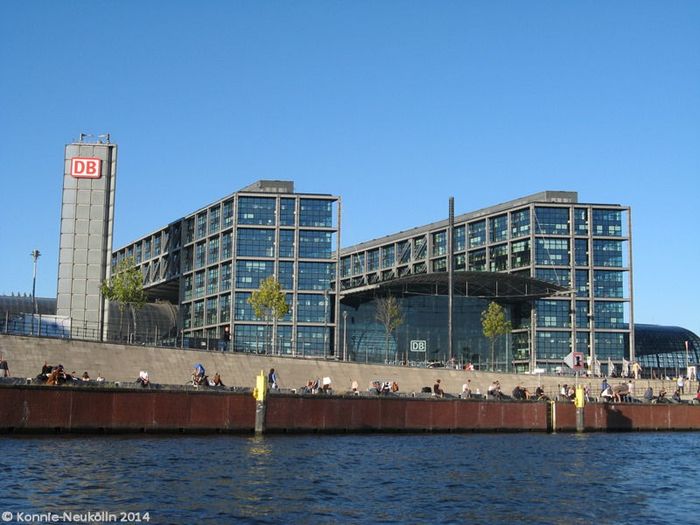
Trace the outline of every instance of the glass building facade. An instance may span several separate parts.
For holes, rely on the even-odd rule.
[[[603,373],[609,360],[618,366],[623,360],[634,360],[634,345],[632,295],[631,221],[629,208],[624,206],[579,203],[576,192],[543,192],[531,196],[456,217],[452,229],[452,262],[454,271],[511,273],[553,283],[568,290],[553,297],[531,301],[496,300],[503,303],[512,318],[514,328],[508,343],[500,344],[495,361],[501,368],[522,371],[541,369],[552,370],[562,365],[562,359],[573,350],[584,353],[590,363],[602,364]],[[447,272],[448,266],[450,228],[447,220],[341,250],[340,262],[340,294],[347,297],[369,286],[380,286],[395,279],[411,275]],[[453,357],[486,361],[479,317],[467,313],[484,308],[479,299],[462,298],[464,302],[474,301],[475,307],[456,304],[454,312]],[[351,354],[359,359],[386,358],[373,342],[366,350],[362,345],[370,336],[359,336],[371,332],[372,316],[363,312],[373,305],[348,310],[349,326],[347,344]],[[406,331],[410,332],[412,325],[432,316],[435,322],[430,323],[437,360],[446,360],[444,339],[447,333],[447,317],[444,313],[439,323],[434,314],[413,317],[415,302],[405,301]],[[400,328],[392,338],[393,355],[405,355],[408,336]],[[435,312],[445,312],[447,307],[434,298]],[[460,332],[462,325],[473,326],[468,337]],[[462,346],[479,350],[461,353]]]
[[[145,287],[150,297],[167,299],[179,306],[179,324],[183,341],[213,348],[223,348],[224,327],[230,327],[231,340],[227,348],[232,351],[313,356],[329,356],[334,354],[336,330],[336,303],[335,290],[339,232],[340,198],[330,195],[296,194],[290,181],[260,181],[259,182],[174,222],[167,227],[113,253],[113,266],[125,257],[134,256],[143,274]],[[264,320],[257,319],[248,300],[264,279],[273,275],[280,283],[289,307],[289,313],[277,323],[276,334]]]

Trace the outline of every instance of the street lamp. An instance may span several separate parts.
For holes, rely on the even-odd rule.
[[[32,293],[33,315],[38,313],[37,309],[37,305],[35,293],[36,282],[37,266],[37,261],[41,254],[40,251],[35,249],[30,254],[33,259],[33,278]]]
[[[347,320],[348,312],[344,310],[343,315],[344,324],[343,335],[343,361],[347,361]]]

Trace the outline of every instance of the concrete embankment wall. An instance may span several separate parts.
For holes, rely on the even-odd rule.
[[[141,370],[147,370],[153,383],[182,385],[188,380],[196,363],[202,363],[210,375],[219,372],[226,385],[252,388],[255,384],[255,377],[262,370],[277,369],[282,388],[299,388],[310,379],[331,377],[335,392],[347,392],[353,381],[357,381],[360,390],[365,391],[370,380],[397,381],[402,393],[419,392],[422,387],[431,387],[439,377],[446,393],[458,395],[463,384],[470,380],[472,391],[480,390],[483,394],[492,381],[499,380],[504,393],[509,394],[517,384],[533,391],[540,383],[551,398],[555,396],[561,383],[573,383],[574,377],[516,375],[507,373],[469,372],[461,370],[414,368],[358,363],[345,363],[332,360],[277,357],[246,354],[188,350],[159,347],[135,346],[44,338],[0,335],[0,350],[9,364],[12,376],[25,378],[36,377],[45,361],[53,365],[62,363],[68,372],[75,370],[80,375],[87,370],[93,379],[99,373],[109,381],[134,381]],[[646,385],[651,385],[656,393],[662,385],[671,393],[674,387],[673,382],[639,380],[636,395],[640,398]],[[598,395],[600,380],[581,379],[583,383],[591,384],[594,395]],[[693,397],[697,384],[693,382],[686,387],[686,398]]]
[[[213,389],[141,389],[114,387],[8,385],[0,385],[0,432],[149,432],[252,432],[255,427],[255,401],[250,393]],[[304,396],[273,394],[268,397],[265,424],[267,432],[480,432],[494,431],[521,432],[575,431],[575,408],[572,403],[522,402],[504,402],[432,398],[340,396]],[[700,406],[690,405],[588,404],[584,410],[585,431],[680,430],[700,430]]]

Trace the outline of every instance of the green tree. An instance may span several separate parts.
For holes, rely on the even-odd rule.
[[[505,335],[511,332],[512,328],[511,322],[506,320],[505,311],[500,305],[495,302],[491,302],[486,309],[482,312],[481,317],[483,332],[484,336],[490,340],[490,366],[493,371],[495,360],[495,345],[497,340],[501,335]]]
[[[276,339],[277,321],[283,318],[290,309],[285,300],[285,294],[281,290],[281,285],[274,276],[270,276],[261,282],[260,288],[252,293],[247,302],[252,306],[256,317],[263,319],[267,322],[269,328],[272,323],[273,334],[270,338],[270,343],[273,355]]]
[[[123,315],[125,310],[129,307],[133,320],[135,331],[136,327],[136,321],[135,312],[142,307],[146,302],[146,295],[143,288],[143,275],[136,265],[134,257],[127,257],[118,263],[116,267],[113,275],[102,283],[100,289],[102,296],[111,301],[117,303],[120,311],[120,318],[119,333],[122,334]]]
[[[385,332],[385,362],[388,361],[388,355],[389,339],[391,335],[404,321],[403,314],[399,304],[395,297],[391,296],[377,298],[376,305],[376,320],[383,325]]]

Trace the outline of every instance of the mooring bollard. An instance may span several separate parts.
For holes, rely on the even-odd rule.
[[[265,429],[266,400],[267,396],[267,378],[263,370],[261,370],[260,375],[256,376],[256,386],[253,391],[253,395],[256,400],[255,431],[256,434],[260,434],[264,433]]]
[[[585,431],[584,420],[585,394],[583,385],[577,385],[576,388],[575,404],[576,410],[576,429],[578,433],[582,433]]]

